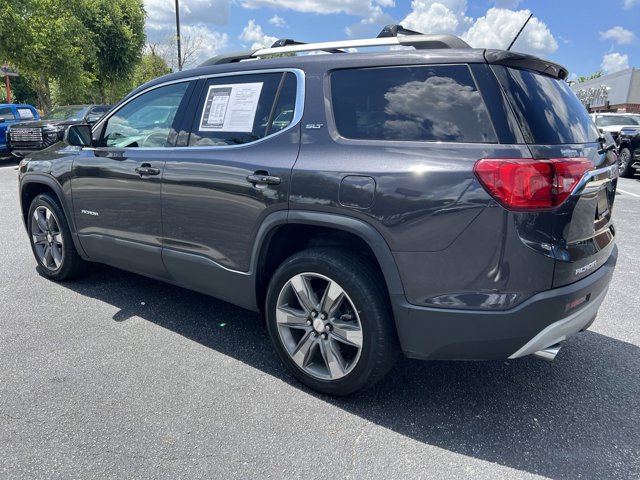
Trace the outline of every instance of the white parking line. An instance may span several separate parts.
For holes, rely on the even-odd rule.
[[[640,198],[640,195],[623,190],[618,188],[617,191],[622,193],[630,195],[634,197]]]

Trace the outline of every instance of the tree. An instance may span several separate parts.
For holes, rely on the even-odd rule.
[[[95,74],[103,103],[112,103],[118,100],[122,84],[132,77],[135,67],[140,61],[146,38],[144,31],[145,13],[142,0],[83,0],[82,22],[91,33],[91,40],[96,49]]]
[[[171,73],[171,69],[163,58],[151,51],[143,55],[141,60],[135,69],[133,76],[133,86],[134,88],[143,84],[157,77]]]
[[[588,76],[581,76],[577,78],[576,83],[582,83],[586,81],[598,78],[602,76],[603,74],[603,70],[599,70]]]
[[[199,36],[195,36],[185,31],[180,35],[181,45],[181,57],[183,69],[187,69],[195,66],[199,63],[198,58],[200,53],[205,47],[204,39]],[[173,35],[168,37],[165,43],[152,43],[147,45],[147,49],[159,56],[163,59],[172,71],[178,71],[177,50],[176,36]]]
[[[35,81],[33,86],[37,93],[38,105],[42,110],[48,110],[51,106],[51,81],[55,80],[65,84],[77,84],[81,79],[85,62],[94,58],[95,52],[92,43],[85,41],[90,34],[75,14],[81,7],[80,0],[14,0],[0,8],[0,57],[16,66],[21,74],[25,74]]]

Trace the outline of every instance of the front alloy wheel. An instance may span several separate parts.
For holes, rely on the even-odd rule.
[[[61,267],[64,258],[63,239],[58,220],[55,215],[50,209],[43,205],[40,205],[35,208],[31,217],[31,237],[36,255],[43,267],[53,272],[57,270]]]
[[[75,247],[65,215],[57,199],[47,192],[36,196],[31,203],[26,220],[27,228],[33,253],[39,266],[39,270],[42,275],[53,280],[66,280],[82,274],[86,269],[86,264],[79,255]]]
[[[619,175],[622,177],[632,177],[633,170],[631,166],[631,153],[628,148],[624,148],[619,152],[618,159],[618,163]]]

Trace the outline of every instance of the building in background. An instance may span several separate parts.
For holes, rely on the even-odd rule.
[[[640,113],[640,69],[634,68],[630,68],[613,73],[580,83],[574,83],[571,87],[578,97],[585,105],[589,112],[615,112]]]

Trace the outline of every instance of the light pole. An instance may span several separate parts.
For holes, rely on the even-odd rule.
[[[179,7],[179,0],[175,0],[176,23],[177,37],[177,48],[178,66],[178,70],[181,71],[182,69],[181,51],[180,36],[180,30]]]

